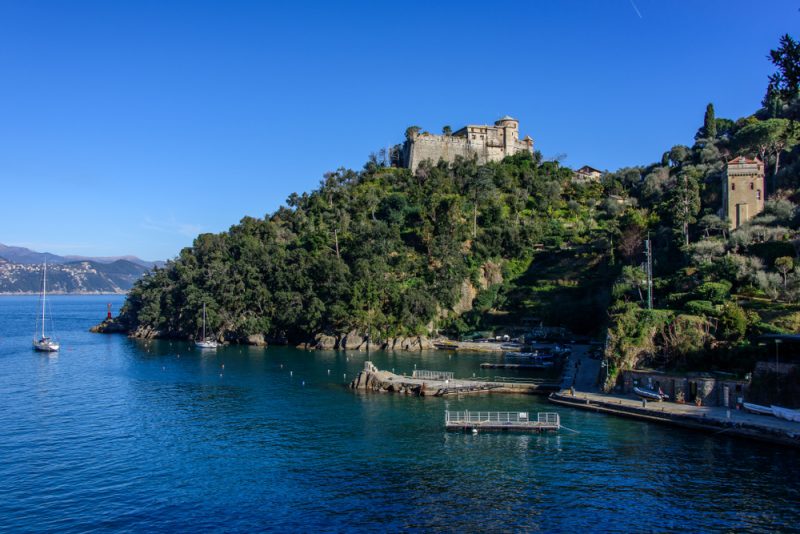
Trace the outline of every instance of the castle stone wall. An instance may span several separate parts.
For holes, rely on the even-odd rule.
[[[403,148],[403,165],[415,171],[421,162],[428,160],[434,165],[441,160],[451,163],[459,156],[469,159],[475,157],[480,165],[492,161],[499,161],[508,156],[524,151],[533,152],[533,140],[529,137],[519,141],[518,126],[516,120],[506,117],[496,122],[495,126],[479,125],[469,125],[450,135],[416,134],[407,140]]]

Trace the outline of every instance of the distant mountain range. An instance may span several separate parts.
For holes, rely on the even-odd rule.
[[[41,290],[43,264],[46,259],[48,266],[47,284],[49,293],[125,293],[131,288],[134,282],[155,266],[161,266],[165,262],[146,261],[133,256],[92,258],[72,255],[61,256],[46,252],[41,253],[22,247],[8,246],[0,244],[0,294],[17,294],[36,293]]]
[[[123,260],[140,265],[149,269],[155,266],[162,266],[166,263],[162,261],[151,261],[143,260],[135,256],[90,257],[75,255],[68,255],[62,256],[46,252],[37,252],[24,247],[10,246],[0,243],[0,257],[12,263],[23,264],[42,264],[45,260],[49,263],[69,263],[79,261],[87,261],[105,264],[109,264],[119,260]]]

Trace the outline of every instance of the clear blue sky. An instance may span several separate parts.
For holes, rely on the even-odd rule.
[[[797,2],[611,0],[483,2],[319,2],[153,1],[43,2],[26,0],[0,2],[0,242],[59,253],[94,255],[135,254],[150,260],[172,257],[200,231],[223,231],[246,215],[263,216],[278,207],[291,192],[316,188],[323,173],[341,166],[360,168],[370,152],[402,140],[405,128],[414,123],[438,133],[444,124],[488,123],[505,114],[515,115],[546,157],[567,154],[566,164],[611,169],[654,161],[673,144],[690,143],[708,102],[714,102],[719,117],[738,118],[757,109],[772,68],[765,56],[783,34],[800,28]]]

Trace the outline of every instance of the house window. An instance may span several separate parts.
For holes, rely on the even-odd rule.
[[[731,186],[731,190],[735,190],[735,183],[732,183]]]
[[[756,196],[757,200],[761,200],[761,190],[759,189],[760,190],[756,190]]]
[[[475,138],[476,140],[476,137],[474,133],[472,136],[473,141]]]

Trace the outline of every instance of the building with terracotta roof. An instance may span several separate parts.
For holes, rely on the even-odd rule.
[[[763,162],[757,158],[753,159],[741,156],[728,161],[723,176],[723,198],[722,202],[724,215],[729,221],[731,229],[737,228],[764,210],[765,194],[765,175]]]
[[[587,165],[585,165],[573,173],[572,181],[577,183],[598,182],[600,181],[603,172]]]

